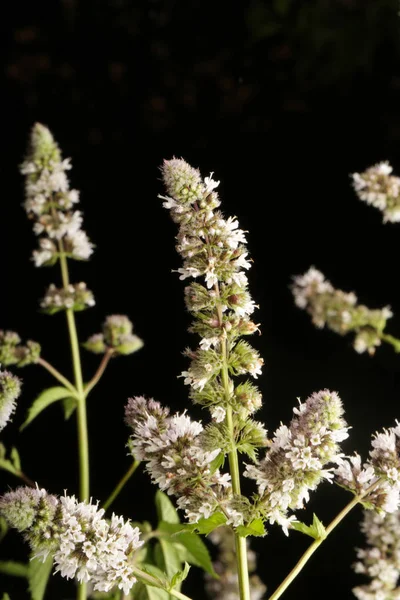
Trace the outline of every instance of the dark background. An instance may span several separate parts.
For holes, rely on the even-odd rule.
[[[175,227],[156,195],[163,192],[158,168],[163,158],[179,156],[221,180],[220,192],[226,215],[237,215],[248,236],[254,266],[250,273],[251,292],[261,308],[256,317],[264,335],[253,340],[266,362],[260,383],[265,402],[259,416],[271,432],[283,421],[288,422],[295,399],[325,387],[339,391],[353,429],[344,449],[367,454],[371,434],[400,417],[400,361],[390,348],[380,348],[374,358],[356,355],[349,339],[313,329],[307,315],[295,308],[288,288],[291,276],[316,265],[337,287],[354,292],[371,308],[390,304],[395,314],[387,331],[400,337],[399,241],[400,225],[382,223],[381,213],[357,201],[348,174],[387,159],[400,174],[400,122],[399,21],[397,0],[315,0],[311,2],[287,0],[240,2],[97,0],[57,0],[7,3],[1,39],[5,42],[1,121],[1,326],[43,343],[43,356],[70,374],[69,351],[63,314],[50,317],[38,314],[38,300],[49,282],[59,282],[58,269],[35,269],[29,259],[35,240],[23,210],[23,183],[17,167],[23,158],[29,129],[36,120],[49,125],[66,156],[73,157],[72,185],[80,190],[86,230],[97,248],[89,264],[71,264],[72,280],[85,280],[96,295],[97,307],[76,316],[82,341],[98,330],[106,314],[128,313],[146,344],[141,353],[114,361],[89,400],[93,498],[104,500],[129,464],[125,447],[128,431],[123,423],[123,406],[130,395],[145,394],[200,418],[200,411],[189,406],[187,391],[177,376],[187,365],[182,349],[197,342],[186,332],[189,321],[183,305],[183,284],[171,270],[181,265],[174,249]],[[13,424],[1,434],[6,446],[18,445],[26,473],[53,493],[77,493],[75,420],[64,422],[60,407],[53,406],[19,436],[16,430],[35,395],[54,382],[37,366],[20,371],[25,387]],[[363,543],[357,525],[362,512],[356,509],[321,548],[284,598],[318,598],[329,593],[335,598],[352,599],[351,588],[363,579],[351,572],[355,546]],[[295,563],[309,541],[294,531],[287,540],[275,526],[268,537],[253,544],[259,553],[259,571],[271,593]],[[154,520],[153,487],[144,473],[137,473],[115,504],[115,511],[135,520]],[[343,491],[324,484],[313,497],[304,520],[310,519],[314,510],[326,524],[350,499]],[[55,576],[48,591],[51,598],[72,597],[72,588]],[[13,600],[25,597],[23,583],[6,579],[0,588],[9,591]],[[195,600],[203,598],[201,578],[193,573],[185,589]],[[95,371],[98,358],[83,351],[85,379]],[[8,535],[14,558],[22,556],[22,543],[14,532]],[[10,474],[1,474],[2,490],[17,484]],[[2,543],[1,554],[5,558],[7,543]]]

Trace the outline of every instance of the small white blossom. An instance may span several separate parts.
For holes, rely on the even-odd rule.
[[[211,415],[212,419],[216,421],[218,423],[223,422],[226,416],[226,409],[221,406],[214,406],[211,411]]]

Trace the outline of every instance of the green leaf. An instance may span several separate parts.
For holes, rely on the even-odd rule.
[[[67,420],[71,417],[75,410],[77,406],[77,402],[76,398],[72,397],[68,397],[64,399],[63,400],[64,417],[66,421]]]
[[[158,490],[156,493],[155,500],[156,508],[159,521],[163,521],[176,524],[180,522],[178,514],[176,510],[168,496],[162,491]]]
[[[0,561],[0,573],[16,577],[28,578],[28,566],[27,564],[14,561]]]
[[[324,540],[327,536],[326,529],[322,523],[314,513],[313,516],[313,521],[312,525],[308,526],[301,522],[296,521],[291,523],[291,528],[301,532],[317,540]]]
[[[175,574],[181,569],[181,562],[179,558],[178,553],[176,549],[172,543],[165,539],[160,538],[156,544],[154,552],[155,560],[158,567],[170,578]]]
[[[6,593],[4,593],[2,597],[2,600],[11,600],[9,595]]]
[[[7,471],[17,476],[18,476],[18,472],[10,460],[4,458],[0,458],[0,469],[2,469]]]
[[[29,585],[29,590],[31,594],[31,600],[43,600],[48,580],[52,570],[53,562],[52,556],[50,554],[43,563],[39,558],[31,558],[29,565],[29,571],[28,575]]]
[[[192,525],[194,531],[196,531],[201,534],[207,535],[217,528],[225,524],[227,520],[226,516],[222,512],[218,512],[207,518],[200,519],[197,523]]]
[[[255,449],[253,445],[249,442],[242,442],[244,443],[239,443],[237,446],[237,450],[242,454],[244,454],[248,456],[253,462],[257,462],[257,454]]]
[[[35,399],[28,412],[27,418],[20,428],[21,431],[29,424],[46,408],[51,404],[57,401],[71,396],[71,391],[64,387],[56,386],[45,390]]]
[[[4,517],[0,517],[0,542],[3,540],[7,533],[9,529],[8,523]]]
[[[148,600],[170,600],[171,598],[170,594],[164,590],[162,589],[149,586],[145,586]]]
[[[10,453],[10,458],[16,470],[20,472],[21,470],[21,463],[19,453],[16,447],[13,447]]]
[[[181,562],[188,562],[188,563],[201,568],[212,576],[216,576],[207,546],[197,534],[188,532],[173,533],[169,528],[171,524],[160,522],[158,529],[162,532],[166,531],[172,534],[170,542],[175,545]]]
[[[131,593],[133,600],[170,600],[170,595],[163,590],[156,588],[148,586],[140,582],[137,582],[132,589]]]
[[[255,519],[246,525],[237,526],[236,530],[239,535],[243,537],[252,536],[262,536],[266,535],[265,527],[261,518],[257,518],[259,519]]]
[[[179,571],[172,577],[169,588],[171,590],[177,587],[178,586],[186,579],[190,569],[190,565],[186,562],[185,562],[183,570]]]

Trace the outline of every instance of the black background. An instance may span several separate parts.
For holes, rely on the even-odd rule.
[[[98,331],[106,314],[128,314],[146,345],[138,354],[113,361],[88,403],[92,469],[91,490],[94,498],[104,500],[129,464],[125,447],[128,432],[123,423],[123,408],[128,396],[144,394],[201,419],[200,411],[189,406],[187,391],[177,375],[187,366],[181,350],[196,342],[186,331],[189,321],[183,302],[183,284],[170,269],[181,266],[174,248],[175,227],[156,195],[163,192],[158,168],[164,158],[179,156],[221,180],[220,193],[226,215],[236,215],[247,234],[254,265],[250,273],[251,291],[260,308],[256,316],[263,335],[252,340],[266,361],[259,383],[265,399],[259,417],[271,432],[283,421],[288,421],[297,398],[326,387],[340,392],[352,430],[344,451],[367,453],[371,434],[400,417],[400,361],[390,348],[380,348],[374,358],[356,355],[349,339],[313,329],[307,316],[295,308],[288,288],[291,276],[316,265],[339,288],[355,291],[369,307],[391,306],[395,314],[387,330],[399,337],[399,224],[382,224],[381,214],[356,200],[348,175],[387,158],[400,173],[400,117],[397,109],[400,97],[398,1],[335,0],[252,2],[105,1],[54,0],[10,3],[2,23],[5,44],[1,120],[1,268],[0,325],[43,343],[43,356],[67,374],[71,373],[64,315],[50,317],[38,314],[38,300],[49,282],[59,282],[58,269],[35,269],[29,259],[35,240],[23,210],[23,183],[17,167],[23,158],[29,129],[36,120],[50,126],[65,155],[73,157],[72,185],[80,189],[86,229],[97,248],[89,263],[71,264],[72,280],[85,280],[96,295],[97,307],[76,316],[81,340]],[[18,445],[26,472],[52,493],[77,493],[75,420],[64,422],[60,407],[53,406],[19,436],[17,428],[34,396],[53,382],[38,366],[21,370],[25,388],[13,423],[1,435],[6,446]],[[356,510],[331,536],[284,597],[288,598],[352,597],[351,588],[362,580],[351,572],[355,546],[363,542],[357,526],[362,511]],[[309,543],[294,531],[287,540],[276,527],[268,537],[255,542],[262,577],[272,593]],[[137,473],[113,508],[133,520],[155,520],[154,490],[145,474]],[[349,500],[344,492],[326,484],[315,493],[303,520],[310,519],[314,510],[326,524]],[[51,598],[73,597],[73,587],[54,577],[48,592]],[[9,591],[13,600],[26,597],[23,583],[6,579],[0,588]],[[201,577],[193,573],[184,590],[195,599],[203,598]],[[85,380],[95,371],[98,358],[83,351]],[[8,535],[14,558],[22,556],[23,545],[14,533]],[[11,475],[2,473],[2,490],[17,484]]]

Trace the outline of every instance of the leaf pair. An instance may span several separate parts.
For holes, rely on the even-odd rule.
[[[27,427],[42,411],[50,405],[60,400],[63,400],[64,416],[66,420],[71,416],[75,409],[77,404],[77,399],[72,394],[72,392],[65,387],[61,386],[56,386],[44,390],[34,401],[28,411],[27,418],[21,426],[20,429],[21,431]]]

